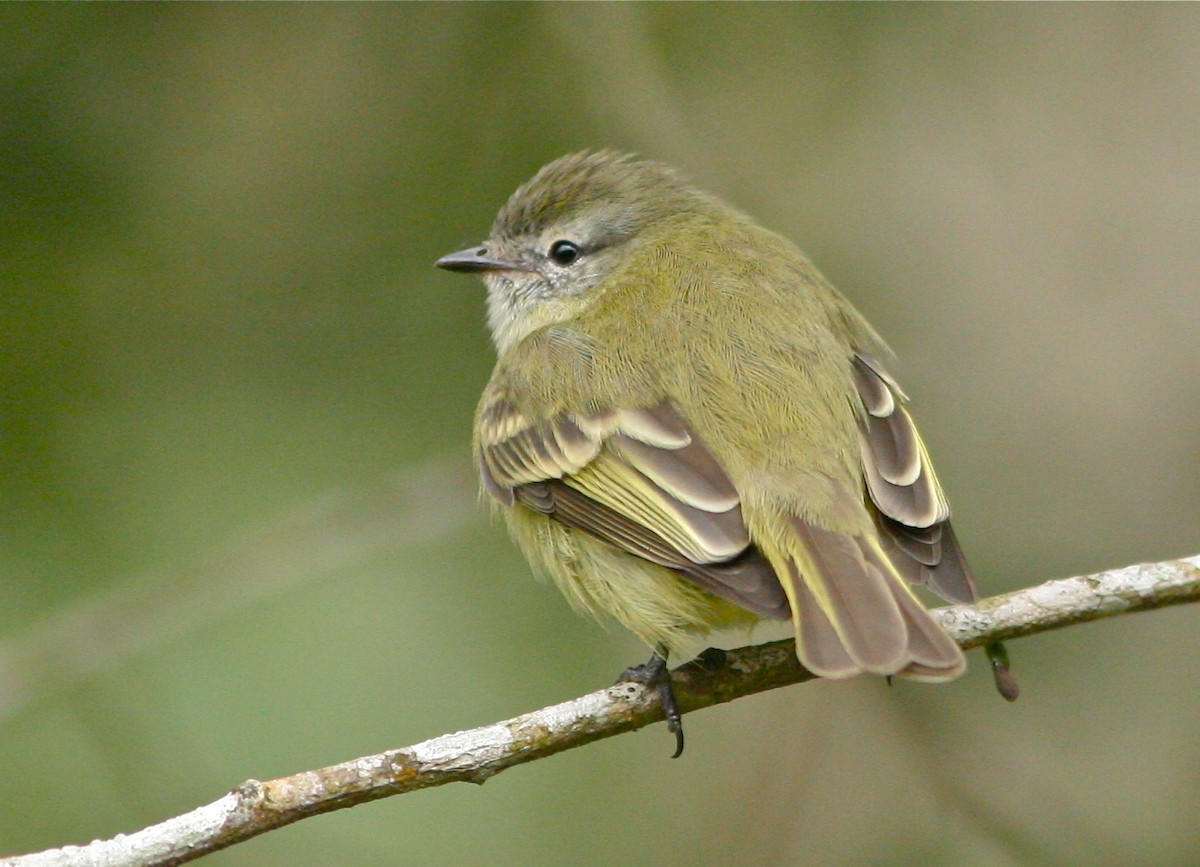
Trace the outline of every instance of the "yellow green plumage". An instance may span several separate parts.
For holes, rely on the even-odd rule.
[[[886,351],[870,326],[791,243],[685,183],[666,167],[600,152],[556,160],[512,196],[483,246],[442,260],[447,267],[482,272],[489,287],[489,318],[500,356],[477,413],[475,447],[487,491],[502,508],[512,535],[538,571],[555,582],[577,609],[621,622],[651,645],[678,649],[697,634],[762,618],[793,617],[800,660],[820,675],[839,677],[865,672],[945,679],[962,672],[962,653],[919,604],[909,585],[922,582],[955,599],[974,598],[974,586],[952,536],[942,494],[893,380],[878,360]]]

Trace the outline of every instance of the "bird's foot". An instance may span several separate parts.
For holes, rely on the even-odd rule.
[[[618,680],[618,683],[627,682],[638,683],[656,692],[659,703],[664,713],[668,729],[675,737],[677,747],[671,758],[678,758],[684,750],[684,736],[680,710],[672,687],[665,649],[659,648],[646,663],[626,669]]]

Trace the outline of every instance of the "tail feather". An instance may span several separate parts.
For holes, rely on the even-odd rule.
[[[865,672],[883,675],[901,674],[932,680],[948,680],[962,673],[966,662],[958,646],[924,608],[877,541],[868,537],[843,535],[819,528],[795,517],[791,521],[795,548],[787,562],[784,584],[792,604],[799,660],[814,673],[827,678],[842,678]]]
[[[792,599],[793,618],[796,632],[797,656],[806,668],[819,676],[836,679],[852,676],[860,672],[859,664],[851,657],[825,612],[806,582],[800,578],[794,564],[789,561],[790,569],[785,584]]]
[[[904,588],[897,595],[908,629],[908,649],[911,661],[902,673],[911,676],[932,680],[947,680],[957,677],[965,671],[966,659],[957,644],[908,589]]]
[[[791,523],[798,544],[792,572],[804,585],[833,627],[834,633],[859,671],[887,674],[903,668],[906,630],[901,612],[885,574],[876,563],[869,562],[858,539],[820,529],[794,517]]]

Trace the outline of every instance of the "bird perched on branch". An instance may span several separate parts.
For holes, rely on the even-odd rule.
[[[922,584],[949,601],[973,602],[979,594],[950,525],[950,510],[897,384],[884,364],[889,352],[869,324],[793,244],[683,180],[667,166],[605,151],[568,155],[546,166],[510,197],[484,243],[439,259],[440,268],[480,274],[486,283],[488,320],[499,358],[475,416],[475,450],[485,491],[502,507],[511,533],[531,562],[582,612],[617,619],[657,651],[637,673],[657,684],[682,749],[682,734],[664,659],[698,633],[768,619],[791,619],[800,663],[822,678],[843,678],[864,673],[944,682],[964,672],[964,654],[912,592]]]

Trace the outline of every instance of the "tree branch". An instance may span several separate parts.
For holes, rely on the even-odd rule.
[[[480,783],[506,768],[645,726],[663,718],[656,696],[638,684],[624,683],[486,727],[441,736],[418,744],[266,782],[249,780],[213,803],[129,835],[2,860],[0,867],[105,867],[180,864],[303,818],[410,791],[458,781]],[[1200,600],[1200,560],[1199,556],[1054,581],[980,602],[937,609],[936,615],[962,648],[966,649],[1116,615]],[[797,663],[790,640],[731,650],[717,670],[695,661],[673,671],[672,680],[682,709],[692,711],[767,690],[814,678]]]

